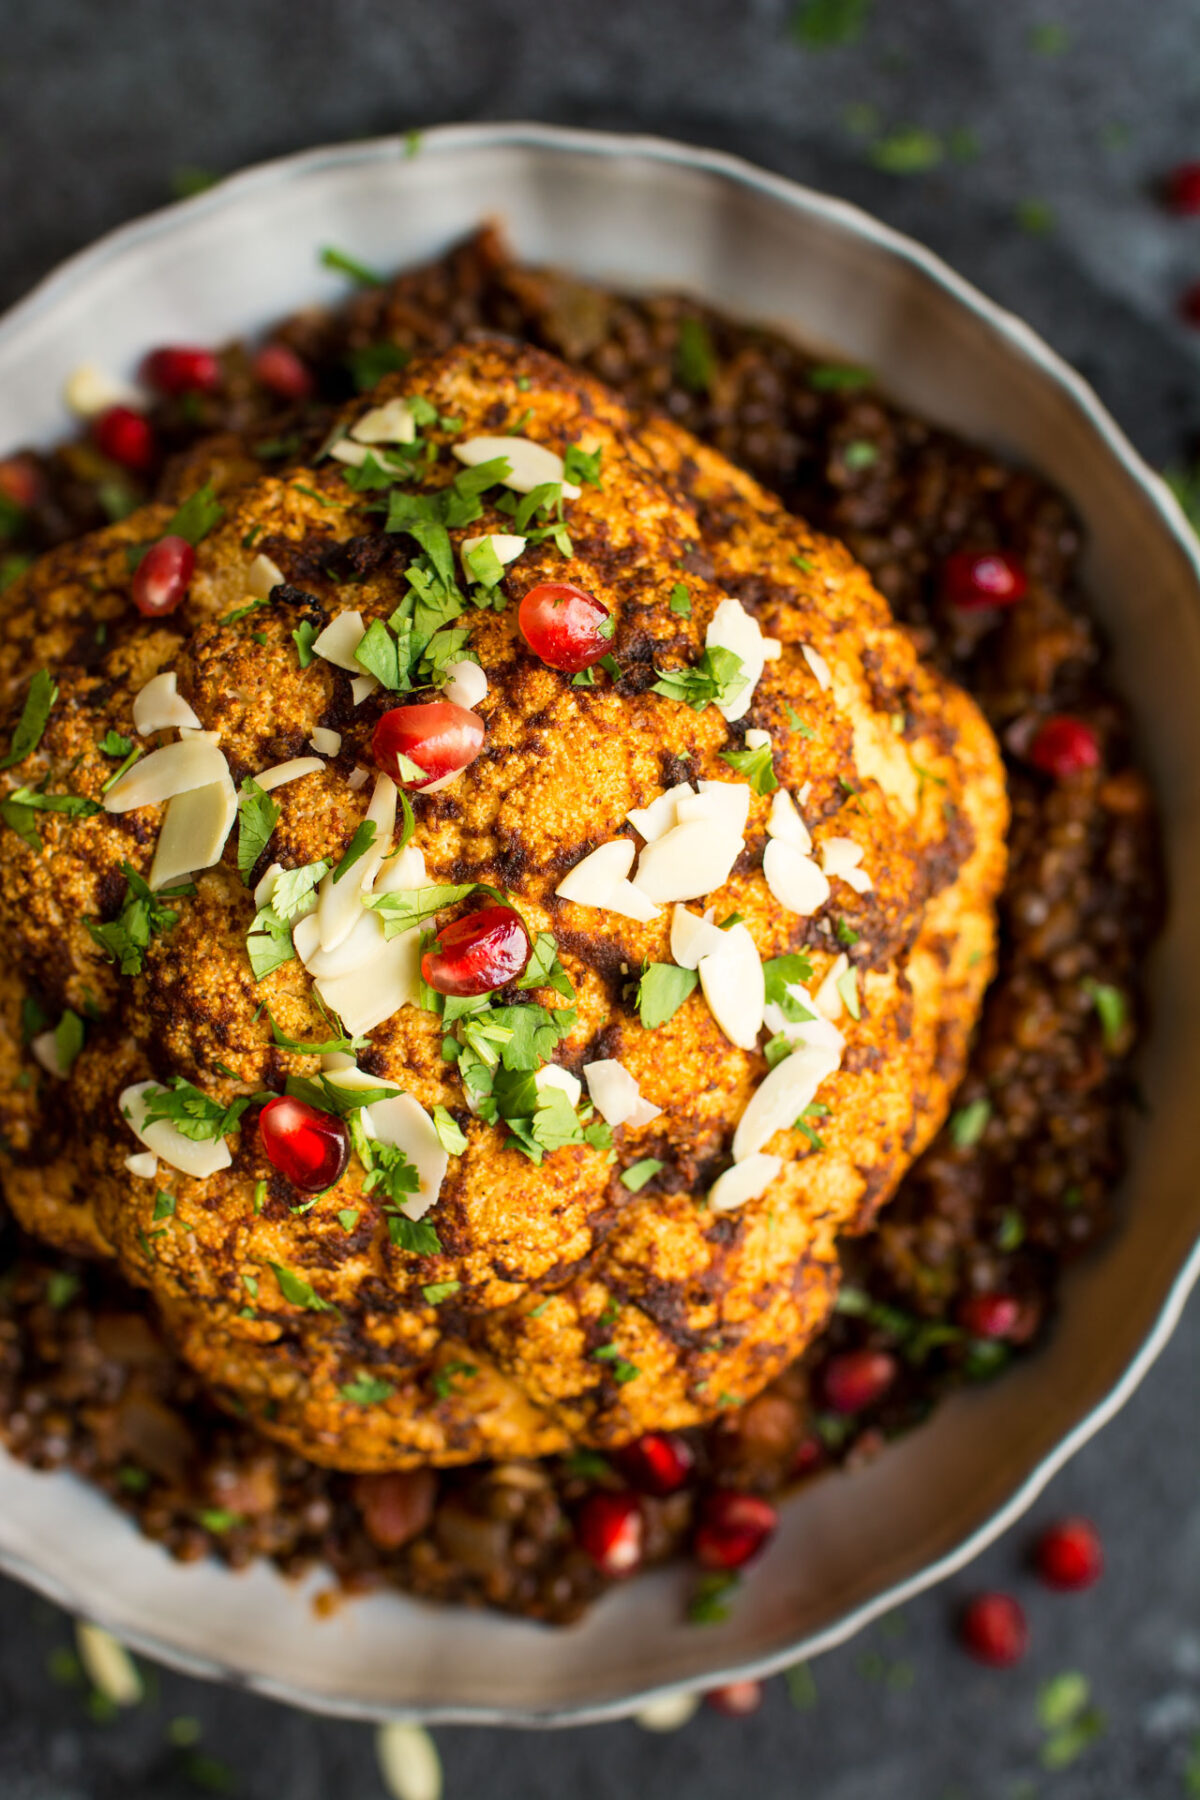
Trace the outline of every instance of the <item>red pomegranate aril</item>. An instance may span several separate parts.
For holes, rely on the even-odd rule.
[[[998,1592],[986,1592],[973,1599],[962,1612],[959,1629],[961,1641],[969,1653],[982,1663],[996,1668],[1013,1666],[1022,1659],[1028,1649],[1029,1633],[1024,1611],[1014,1597]]]
[[[790,1472],[794,1478],[800,1478],[813,1472],[824,1465],[826,1457],[825,1447],[820,1438],[814,1434],[806,1436],[797,1447],[792,1462]]]
[[[1037,1542],[1034,1553],[1034,1564],[1038,1573],[1047,1584],[1062,1591],[1076,1591],[1088,1588],[1100,1578],[1104,1567],[1103,1549],[1098,1532],[1092,1522],[1080,1517],[1065,1519],[1048,1528]]]
[[[609,651],[613,628],[612,616],[603,603],[581,588],[568,583],[548,582],[533,587],[521,600],[518,615],[519,627],[529,646],[544,663],[560,672],[577,673],[597,662]]]
[[[1002,1293],[976,1293],[964,1297],[957,1309],[958,1324],[969,1334],[979,1339],[998,1340],[1009,1339],[1021,1318],[1021,1302],[1014,1296]]]
[[[950,604],[962,610],[1010,606],[1020,601],[1027,593],[1027,581],[1023,567],[1015,557],[1000,551],[959,551],[947,557],[942,570],[943,593]]]
[[[1165,199],[1168,206],[1175,213],[1186,216],[1200,213],[1200,162],[1181,163],[1168,177],[1165,186]]]
[[[641,1491],[661,1497],[674,1493],[686,1484],[694,1464],[694,1455],[686,1440],[675,1433],[656,1432],[645,1435],[617,1452],[615,1459],[627,1479]]]
[[[478,714],[448,700],[394,708],[383,714],[376,725],[371,745],[376,764],[401,786],[411,791],[421,791],[462,771],[479,755],[485,740],[485,726]],[[401,756],[417,767],[418,775],[405,771],[399,760]]]
[[[421,970],[425,982],[437,992],[454,997],[473,997],[488,994],[522,975],[532,955],[532,946],[523,921],[513,908],[489,903],[446,926],[422,957]]]
[[[189,542],[179,536],[167,536],[157,541],[148,548],[133,575],[131,587],[133,601],[138,611],[148,617],[160,617],[174,612],[185,598],[195,565],[195,551]]]
[[[32,458],[25,456],[14,456],[0,462],[0,495],[22,510],[28,510],[34,506],[40,496],[42,489],[40,474]]]
[[[299,401],[308,398],[314,390],[315,382],[312,372],[295,351],[285,344],[271,343],[262,347],[253,358],[252,373],[259,383],[282,398]]]
[[[116,405],[101,413],[93,422],[92,433],[95,444],[105,457],[134,473],[143,473],[153,464],[156,454],[156,442],[153,430],[145,416],[126,406]]]
[[[742,1567],[764,1548],[776,1528],[778,1516],[774,1507],[759,1496],[731,1489],[718,1489],[705,1496],[692,1543],[693,1555],[702,1567],[717,1570],[730,1570]]]
[[[353,1496],[362,1516],[366,1533],[378,1548],[385,1550],[397,1549],[424,1530],[432,1518],[437,1491],[437,1477],[431,1468],[418,1468],[413,1470],[359,1475],[354,1481]]]
[[[1029,759],[1039,770],[1060,780],[1079,775],[1099,766],[1101,760],[1099,742],[1092,728],[1080,719],[1064,714],[1052,716],[1043,723],[1032,740],[1029,751]]]
[[[706,1692],[705,1701],[711,1708],[728,1717],[744,1717],[758,1710],[764,1698],[763,1684],[754,1680],[744,1680],[734,1682]]]
[[[270,1163],[297,1188],[306,1192],[319,1192],[340,1179],[349,1161],[350,1147],[348,1132],[341,1120],[292,1096],[281,1096],[264,1104],[259,1119],[260,1140]]]
[[[189,346],[166,346],[151,352],[144,360],[141,373],[145,383],[164,395],[177,396],[185,393],[211,391],[220,384],[220,366],[217,356],[208,349]]]
[[[600,1571],[609,1578],[631,1574],[642,1560],[644,1530],[641,1508],[636,1495],[628,1492],[596,1491],[585,1500],[576,1520],[576,1534],[581,1547]]]
[[[897,1360],[889,1353],[881,1350],[861,1349],[837,1354],[830,1358],[823,1372],[823,1387],[826,1401],[837,1413],[850,1414],[859,1412],[880,1400],[892,1385],[898,1372]]]

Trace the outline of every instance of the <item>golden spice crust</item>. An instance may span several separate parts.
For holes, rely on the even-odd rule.
[[[555,1057],[572,1072],[599,1056],[620,1058],[661,1113],[649,1126],[615,1130],[615,1161],[593,1146],[567,1146],[536,1168],[468,1112],[435,1015],[407,1007],[375,1030],[360,1065],[453,1114],[467,1136],[432,1214],[442,1252],[419,1258],[397,1249],[357,1163],[308,1210],[266,1160],[253,1127],[240,1132],[231,1169],[201,1182],[161,1169],[158,1183],[131,1178],[116,1096],[129,1081],[182,1075],[222,1101],[317,1070],[317,1058],[273,1046],[270,1017],[293,1039],[327,1035],[297,961],[255,983],[243,947],[254,904],[236,869],[233,839],[134,977],[118,978],[83,923],[114,916],[124,890],[123,863],[148,872],[161,809],[76,819],[40,814],[41,855],[8,834],[0,867],[0,913],[12,964],[0,997],[8,1196],[23,1224],[52,1242],[111,1255],[150,1293],[181,1350],[217,1392],[315,1461],[360,1470],[536,1453],[698,1422],[760,1390],[824,1323],[837,1288],[836,1234],[865,1228],[944,1117],[993,961],[993,903],[1003,875],[1006,805],[999,753],[967,696],[921,665],[861,569],[714,453],[665,421],[636,428],[613,395],[540,353],[484,342],[412,366],[370,398],[420,394],[458,426],[430,428],[433,441],[518,431],[560,450],[582,439],[603,449],[603,483],[569,504],[572,555],[531,547],[505,577],[506,610],[469,615],[473,647],[488,676],[486,751],[448,791],[416,797],[417,835],[433,882],[485,881],[513,893],[532,926],[553,931],[578,994],[578,1019]],[[114,763],[96,748],[107,729],[132,735],[132,698],[153,671],[171,667],[205,728],[217,731],[235,781],[301,753],[319,724],[344,734],[326,770],[284,788],[269,856],[289,867],[341,853],[364,814],[367,795],[348,786],[387,696],[353,706],[348,676],[319,659],[301,670],[291,633],[353,605],[367,621],[393,612],[412,543],[387,535],[330,462],[239,485],[237,446],[220,445],[227,515],[201,544],[188,602],[154,628],[130,608],[127,547],[160,533],[171,508],[161,505],[44,559],[7,595],[0,627],[0,687],[12,720],[32,670],[49,663],[62,690],[39,750],[5,779],[96,798]],[[732,1131],[767,1063],[727,1042],[698,991],[658,1030],[642,1029],[630,993],[642,960],[669,961],[669,908],[648,925],[558,899],[554,888],[585,850],[629,830],[624,815],[681,779],[730,779],[720,751],[741,746],[742,729],[648,691],[656,667],[696,662],[715,606],[735,596],[784,647],[764,672],[743,725],[771,731],[779,782],[798,794],[815,841],[853,836],[875,884],[863,897],[842,882],[814,919],[783,912],[761,873],[768,800],[753,797],[743,854],[711,905],[743,916],[764,958],[804,949],[819,982],[853,933],[863,1016],[847,1021],[843,1067],[821,1087],[823,1151],[794,1129],[771,1142],[787,1166],[765,1197],[729,1214],[709,1211],[702,1197],[728,1161]],[[581,688],[533,658],[515,626],[519,597],[546,578],[579,582],[611,608],[622,681]],[[98,1015],[69,1079],[20,1087],[19,1002],[31,994],[54,1019],[65,1006]],[[273,557],[290,583],[270,605],[236,621],[252,555]],[[300,1274],[330,1310],[311,1311],[286,1301],[271,1266]],[[620,1170],[649,1156],[664,1167],[637,1195],[619,1181]],[[370,1407],[342,1393],[364,1371],[392,1388]],[[823,692],[801,651],[806,644],[828,660],[834,683]],[[442,485],[458,467],[443,453],[424,481]],[[154,1221],[156,1185],[175,1196],[170,1219]],[[668,597],[683,579],[692,617],[672,613]],[[436,1308],[422,1290],[461,1284]],[[509,527],[491,512],[470,533]]]

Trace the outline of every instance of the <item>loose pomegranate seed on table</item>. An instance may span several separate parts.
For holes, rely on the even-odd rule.
[[[730,1683],[706,1692],[705,1701],[713,1709],[728,1717],[742,1717],[754,1713],[761,1706],[764,1696],[764,1684],[755,1680],[743,1680]]]
[[[715,1570],[731,1570],[744,1566],[765,1547],[777,1526],[778,1514],[771,1504],[759,1496],[731,1489],[717,1489],[707,1495],[701,1505],[699,1521],[692,1542],[693,1555],[702,1567]]]
[[[978,1338],[993,1340],[1008,1339],[1021,1318],[1021,1302],[1013,1296],[1001,1293],[978,1293],[964,1297],[957,1310],[958,1323],[965,1331]]]
[[[166,536],[149,547],[134,573],[131,586],[132,597],[137,610],[147,617],[160,617],[174,612],[185,598],[195,568],[195,551],[189,542],[179,536]]]
[[[1104,1565],[1102,1544],[1095,1526],[1084,1518],[1075,1517],[1062,1520],[1048,1528],[1039,1539],[1034,1549],[1034,1567],[1047,1584],[1062,1591],[1078,1591],[1091,1586],[1101,1577]]]
[[[519,628],[530,647],[546,665],[563,672],[577,673],[599,661],[609,650],[613,627],[612,616],[603,603],[581,588],[568,583],[548,582],[535,585],[521,600],[518,615]]]
[[[1200,162],[1191,161],[1181,164],[1170,173],[1164,186],[1164,197],[1169,208],[1175,213],[1186,216],[1200,213]]]
[[[255,354],[252,363],[252,373],[258,382],[282,398],[299,401],[309,397],[315,388],[314,375],[294,350],[282,343],[268,343]]]
[[[341,1120],[293,1096],[281,1096],[264,1104],[259,1117],[259,1135],[264,1151],[272,1165],[297,1188],[306,1192],[317,1192],[337,1182],[349,1162],[350,1146],[347,1128]]]
[[[99,414],[92,424],[92,437],[100,452],[114,462],[134,473],[144,473],[154,462],[157,448],[153,429],[144,415],[124,405],[116,405]]]
[[[996,1668],[1013,1666],[1022,1659],[1028,1649],[1029,1639],[1028,1626],[1023,1609],[1013,1597],[994,1591],[980,1594],[967,1605],[960,1618],[959,1633],[964,1648],[980,1662]]]
[[[861,1349],[837,1354],[830,1358],[823,1371],[823,1387],[826,1400],[836,1412],[848,1414],[858,1412],[877,1402],[891,1387],[898,1372],[897,1360],[889,1353],[881,1350]]]
[[[1053,715],[1041,725],[1034,737],[1029,748],[1029,759],[1039,770],[1060,780],[1084,773],[1099,766],[1101,760],[1099,743],[1093,728],[1069,714]]]
[[[1027,581],[1023,567],[1015,557],[1000,551],[959,551],[947,557],[942,570],[943,593],[950,604],[962,610],[1010,606],[1020,601],[1027,592]]]
[[[166,346],[153,351],[144,359],[141,372],[143,381],[164,395],[175,396],[187,393],[213,391],[220,383],[220,366],[217,356],[209,349],[190,346]]]
[[[628,1492],[596,1491],[584,1501],[576,1520],[576,1536],[581,1547],[601,1572],[610,1578],[631,1574],[642,1560],[644,1530],[641,1508],[636,1495]]]
[[[444,700],[393,708],[382,715],[374,729],[372,751],[377,765],[401,786],[411,791],[420,791],[465,769],[483,749],[485,726],[478,714],[453,702]],[[418,770],[417,776],[405,770],[399,758],[403,757]]]
[[[694,1464],[694,1455],[686,1439],[674,1433],[652,1432],[625,1446],[614,1457],[622,1472],[631,1483],[642,1491],[660,1497],[676,1492],[686,1483]]]
[[[513,908],[489,903],[446,926],[421,959],[422,978],[435,991],[449,996],[474,997],[494,991],[523,974],[532,954],[532,945],[523,921]]]

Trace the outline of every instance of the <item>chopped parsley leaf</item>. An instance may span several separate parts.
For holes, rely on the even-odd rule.
[[[423,1286],[421,1291],[426,1302],[432,1307],[436,1307],[459,1291],[462,1284],[456,1280]]]
[[[637,987],[637,1005],[640,1021],[645,1029],[654,1029],[670,1020],[696,988],[699,978],[696,971],[680,968],[673,964],[650,963],[643,972]]]
[[[65,1009],[54,1031],[55,1057],[62,1075],[67,1076],[83,1047],[85,1030],[83,1020],[73,1010]]]
[[[878,461],[879,455],[878,447],[867,440],[852,440],[845,445],[842,456],[843,463],[846,469],[854,472],[870,468]]]
[[[631,1192],[636,1193],[646,1186],[651,1179],[660,1172],[664,1165],[660,1160],[653,1158],[645,1158],[632,1164],[623,1171],[619,1178],[622,1184]]]
[[[206,1530],[214,1535],[223,1535],[244,1522],[244,1515],[226,1508],[200,1508],[195,1514],[196,1521]]]
[[[669,608],[672,613],[688,620],[692,617],[692,605],[688,588],[684,583],[678,583],[673,586],[669,598]]]
[[[791,18],[790,35],[806,49],[818,51],[854,43],[860,37],[868,17],[871,0],[803,0]]]
[[[450,1155],[462,1155],[467,1148],[468,1139],[447,1109],[440,1105],[435,1105],[432,1116],[436,1132],[443,1149]]]
[[[181,1135],[195,1142],[217,1141],[236,1129],[243,1114],[251,1103],[250,1096],[239,1096],[227,1106],[205,1094],[184,1078],[176,1075],[168,1087],[149,1087],[144,1092],[144,1124],[149,1125],[162,1120],[169,1122]]]
[[[307,668],[314,659],[313,645],[319,633],[316,626],[309,619],[304,619],[291,634],[297,648],[298,658],[301,669]]]
[[[808,373],[808,385],[816,391],[833,392],[856,391],[870,385],[874,379],[873,373],[867,369],[851,365],[825,364],[814,366]],[[803,566],[803,559],[792,558],[799,566]]]
[[[459,1377],[469,1379],[478,1373],[477,1366],[463,1361],[451,1361],[445,1364],[434,1373],[432,1383],[436,1397],[440,1400],[450,1399],[455,1394],[454,1381]]]
[[[81,1278],[75,1273],[64,1270],[56,1270],[49,1274],[46,1285],[46,1299],[52,1310],[61,1311],[67,1307],[82,1287]]]
[[[280,919],[291,922],[301,908],[309,899],[315,887],[329,870],[329,863],[323,860],[285,871],[277,876],[269,904]]]
[[[383,1403],[394,1393],[394,1385],[384,1379],[360,1373],[354,1380],[342,1386],[339,1390],[342,1398],[354,1404],[365,1407]]]
[[[532,955],[524,973],[515,985],[522,990],[550,987],[569,1002],[575,1000],[575,989],[559,958],[556,940],[551,932],[538,932]]]
[[[748,781],[755,793],[764,796],[778,788],[779,783],[774,771],[772,746],[768,744],[756,748],[721,752],[721,759]]]
[[[279,1263],[268,1261],[267,1265],[275,1275],[281,1293],[288,1302],[308,1310],[320,1312],[337,1312],[338,1308],[318,1295],[306,1279]]]
[[[835,985],[851,1017],[856,1021],[861,1018],[861,1010],[858,986],[858,969],[852,966],[839,976]]]
[[[736,1571],[716,1571],[701,1575],[694,1588],[686,1610],[689,1623],[700,1625],[725,1622],[730,1615],[730,1599],[740,1585],[741,1577]]]
[[[0,817],[28,847],[39,854],[44,846],[33,820],[37,811],[47,811],[75,818],[85,818],[93,816],[102,810],[98,802],[80,796],[47,793],[40,789],[22,787],[13,791],[0,805]]]
[[[116,920],[102,924],[85,920],[87,929],[95,942],[118,966],[120,975],[134,975],[140,973],[144,966],[146,952],[153,938],[170,930],[178,921],[179,913],[165,903],[170,900],[195,895],[196,889],[190,884],[152,892],[144,879],[126,862],[121,865],[128,886]]]
[[[396,638],[382,619],[375,619],[370,625],[354,651],[354,659],[368,672],[376,677],[382,685],[394,692],[408,685],[401,672],[400,659],[400,648]]]
[[[1126,997],[1122,989],[1087,976],[1082,983],[1082,988],[1092,1002],[1100,1022],[1105,1048],[1111,1052],[1119,1048],[1124,1034],[1128,1016],[1128,1007]]]
[[[985,1097],[978,1097],[954,1113],[949,1121],[948,1130],[952,1141],[957,1148],[966,1149],[973,1147],[981,1138],[992,1113],[991,1102]]]
[[[151,1222],[157,1224],[168,1218],[174,1216],[176,1209],[176,1196],[160,1189],[156,1194],[154,1208]]]
[[[344,1034],[335,1034],[324,1040],[316,1042],[293,1039],[281,1032],[273,1017],[269,1014],[273,1041],[276,1046],[297,1054],[315,1054],[328,1055],[338,1053],[350,1054],[369,1045],[370,1039],[364,1036],[351,1036]]]
[[[442,1247],[435,1229],[426,1220],[414,1221],[398,1212],[389,1212],[388,1219],[389,1236],[392,1244],[408,1253],[420,1256],[428,1256],[440,1254]]]
[[[793,985],[802,985],[813,977],[812,965],[802,953],[791,953],[763,962],[763,969],[766,1001],[780,1006],[785,1018],[792,1023],[806,1022],[815,1017],[788,989]]]
[[[709,393],[715,382],[717,371],[717,360],[710,331],[705,321],[697,316],[688,316],[681,319],[675,356],[675,372],[682,385],[691,392],[697,394]]]
[[[360,285],[371,287],[384,286],[384,278],[373,270],[350,255],[334,247],[326,246],[320,252],[320,262],[324,267],[346,275]]]
[[[376,821],[364,819],[357,828],[348,847],[333,872],[332,881],[336,886],[350,870],[367,852],[371,848],[377,833]]]
[[[411,890],[404,890],[367,897],[364,903],[380,914],[386,939],[390,939],[433,917],[437,912],[457,903],[473,892],[477,883],[459,884],[433,884]]]
[[[838,943],[847,949],[853,947],[861,938],[861,933],[850,925],[845,918],[839,916],[835,923],[835,933]]]
[[[9,750],[0,760],[0,770],[10,768],[21,762],[35,750],[44,733],[51,710],[58,696],[58,688],[47,669],[42,669],[32,677],[22,710],[13,734]]]
[[[638,1367],[621,1356],[617,1346],[610,1344],[597,1348],[592,1354],[593,1360],[609,1363],[614,1380],[620,1385],[625,1385],[637,1379],[641,1372]]]
[[[117,768],[111,773],[103,784],[101,790],[102,794],[107,793],[120,779],[141,757],[144,753],[144,745],[131,745],[123,760]]]
[[[712,646],[705,649],[696,665],[667,671],[656,670],[658,678],[652,685],[652,691],[702,712],[710,703],[726,704],[737,698],[747,685],[742,659],[733,652],[718,646]]]
[[[578,443],[567,447],[564,457],[564,470],[566,480],[577,485],[587,484],[598,488],[602,486],[601,473],[602,449],[598,448],[593,452],[588,452]]]
[[[111,729],[97,742],[97,748],[100,753],[111,758],[126,758],[134,746],[134,741]]]
[[[247,954],[255,980],[259,981],[294,958],[295,950],[290,924],[269,906],[260,909],[256,914],[246,940]]]
[[[943,157],[943,141],[933,132],[917,125],[907,125],[899,128],[878,141],[871,152],[871,161],[876,168],[890,174],[905,175],[925,172],[939,164]]]
[[[410,352],[391,342],[379,342],[350,351],[345,359],[357,391],[364,392],[373,388],[388,374],[402,370],[410,360]]]
[[[238,805],[239,836],[237,854],[237,866],[244,884],[249,884],[251,872],[263,853],[281,815],[281,807],[249,776],[242,781]]]
[[[212,484],[205,484],[185,500],[163,529],[163,536],[180,536],[195,548],[211,532],[224,516],[224,509],[217,499]]]

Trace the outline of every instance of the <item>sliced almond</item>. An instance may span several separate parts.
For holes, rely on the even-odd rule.
[[[740,837],[744,834],[749,813],[751,789],[748,783],[739,782],[700,780],[698,794],[681,796],[677,806],[677,822],[684,823],[699,819],[710,819],[723,831],[735,833]]]
[[[440,1758],[434,1740],[422,1726],[392,1720],[379,1727],[376,1736],[376,1754],[382,1780],[391,1800],[442,1800],[443,1784]]]
[[[534,1077],[535,1088],[556,1087],[566,1093],[572,1107],[577,1107],[582,1093],[582,1083],[578,1078],[568,1071],[553,1063],[548,1063],[538,1070]]]
[[[177,692],[177,676],[175,670],[161,671],[143,686],[133,701],[132,714],[134,725],[140,735],[147,736],[160,730],[181,728],[200,729],[201,723],[191,706]]]
[[[70,372],[64,384],[63,397],[68,408],[80,419],[93,419],[117,404],[139,410],[146,404],[146,397],[140,389],[111,375],[94,363],[82,363]]]
[[[611,890],[604,906],[604,910],[643,923],[647,923],[658,917],[660,909],[637,887],[631,881],[623,879],[617,882]]]
[[[315,727],[309,740],[314,750],[324,757],[334,757],[339,753],[342,742],[342,733],[326,727]]]
[[[701,986],[710,1010],[726,1037],[739,1048],[754,1050],[762,1026],[765,1002],[765,979],[757,948],[747,927],[739,922],[721,933],[723,944],[719,952],[703,957],[698,966]]]
[[[826,691],[832,687],[832,675],[828,663],[820,653],[808,645],[801,646],[802,653],[821,690]]]
[[[615,1059],[602,1059],[584,1066],[583,1073],[591,1099],[597,1110],[610,1126],[649,1124],[662,1110],[646,1101],[634,1077]]]
[[[830,889],[828,880],[817,863],[797,849],[794,845],[777,838],[769,838],[764,852],[763,867],[765,879],[772,895],[785,910],[803,917],[812,916],[829,899]]]
[[[677,808],[682,799],[694,797],[696,792],[689,783],[681,783],[662,793],[645,807],[630,810],[626,815],[627,819],[647,842],[654,842],[678,823]]]
[[[668,1733],[681,1728],[688,1724],[699,1708],[702,1696],[694,1690],[667,1694],[653,1700],[634,1715],[634,1721],[641,1729],[657,1733]]]
[[[360,765],[355,767],[347,778],[347,784],[354,791],[360,790],[369,781],[369,771]]]
[[[726,830],[711,818],[702,817],[676,826],[642,850],[634,880],[637,887],[652,900],[662,903],[695,899],[720,888],[728,878],[743,846],[741,835]]]
[[[840,1051],[821,1047],[800,1047],[786,1056],[769,1072],[752,1096],[737,1126],[732,1147],[735,1164],[741,1164],[763,1149],[779,1131],[791,1129],[806,1107],[812,1103],[820,1086],[840,1065]]]
[[[388,775],[379,774],[364,821],[375,826],[374,838],[363,856],[337,881],[337,866],[332,866],[320,883],[317,915],[321,949],[327,952],[333,950],[350,935],[363,911],[362,892],[369,889],[391,846],[397,806],[397,787]]]
[[[706,630],[706,648],[722,647],[732,652],[741,659],[744,684],[731,701],[718,705],[718,709],[727,720],[732,721],[743,717],[749,709],[764,666],[764,638],[756,618],[748,613],[740,601],[728,599],[719,603]]]
[[[559,897],[584,905],[605,907],[618,883],[627,877],[635,855],[635,846],[631,838],[617,838],[601,845],[573,867],[557,886],[555,892]]]
[[[321,757],[297,757],[273,766],[257,774],[253,779],[263,791],[267,792],[308,775],[319,772],[326,766]]]
[[[237,817],[238,805],[237,793],[227,773],[222,780],[178,794],[167,803],[147,884],[155,891],[172,886],[187,877],[219,862]]]
[[[368,447],[347,437],[339,439],[328,448],[330,456],[348,466],[359,467],[364,465],[369,455],[374,454]]]
[[[275,562],[263,553],[259,553],[252,561],[247,572],[246,583],[247,592],[253,597],[259,599],[267,599],[275,587],[286,584],[286,577]]]
[[[148,1126],[144,1122],[147,1108],[146,1091],[162,1085],[152,1081],[143,1081],[126,1087],[119,1096],[118,1109],[136,1138],[167,1165],[186,1175],[203,1180],[229,1167],[233,1159],[224,1138],[199,1142],[186,1138],[169,1120],[158,1120]]]
[[[376,677],[368,673],[364,673],[353,678],[351,682],[352,700],[356,707],[360,705],[376,691],[380,684]]]
[[[160,805],[175,796],[197,788],[229,779],[226,758],[220,750],[203,736],[181,740],[154,751],[129,768],[114,784],[103,798],[104,809],[113,813],[122,813],[149,805]]]
[[[375,1076],[357,1066],[352,1056],[342,1053],[328,1053],[321,1058],[322,1071],[339,1090],[350,1092],[368,1092],[381,1089],[387,1089],[398,1094],[404,1091],[399,1083]]]
[[[443,694],[446,699],[469,710],[473,709],[486,697],[488,690],[487,676],[478,663],[463,657],[446,665],[446,672],[449,678],[443,689]]]
[[[448,1154],[442,1145],[432,1118],[410,1094],[402,1093],[364,1109],[370,1134],[378,1141],[401,1149],[417,1169],[420,1184],[417,1193],[405,1198],[399,1209],[410,1219],[419,1220],[436,1202],[448,1165]]]
[[[676,964],[687,969],[696,969],[701,959],[707,955],[720,954],[725,947],[725,934],[714,923],[691,912],[679,903],[673,907],[670,943],[671,956]]]
[[[482,545],[488,544],[502,566],[507,567],[521,555],[528,541],[525,536],[500,533],[466,537],[460,544],[460,557],[466,569],[466,558]]]
[[[361,904],[348,934],[333,949],[323,950],[320,939],[320,927],[315,908],[293,924],[293,940],[298,957],[310,974],[317,978],[329,978],[345,976],[366,967],[380,955],[385,938],[382,920],[377,912],[363,908]]]
[[[156,1176],[158,1167],[158,1159],[151,1151],[144,1151],[126,1156],[124,1165],[127,1171],[137,1179],[153,1180]]]
[[[555,452],[524,437],[514,436],[478,436],[452,446],[454,456],[467,466],[475,466],[503,457],[509,463],[509,474],[503,478],[502,484],[517,492],[527,493],[539,486],[549,483],[561,483],[564,498],[572,499],[580,497],[580,488],[566,481],[563,459]]]
[[[821,847],[823,866],[827,877],[842,879],[858,893],[863,894],[872,890],[873,883],[870,877],[860,866],[864,852],[853,840],[843,837],[835,837],[826,840]]]
[[[774,792],[766,829],[769,836],[790,845],[805,856],[812,852],[812,838],[788,790],[781,787]]]
[[[64,1080],[69,1077],[70,1069],[62,1065],[59,1055],[57,1033],[52,1029],[38,1034],[29,1041],[29,1049],[34,1058],[45,1071],[56,1079]]]
[[[97,1692],[116,1707],[128,1708],[140,1704],[144,1694],[144,1685],[139,1671],[128,1651],[108,1632],[93,1624],[80,1621],[75,1626],[76,1644],[80,1662],[86,1675]]]
[[[779,1175],[783,1166],[782,1159],[771,1155],[755,1154],[738,1163],[719,1177],[709,1191],[708,1204],[711,1210],[721,1212],[735,1210],[747,1202],[762,1197]]]
[[[350,436],[361,444],[410,444],[416,440],[416,423],[408,401],[400,396],[368,410],[350,430]]]
[[[366,632],[361,613],[356,610],[347,610],[337,615],[312,643],[312,651],[326,660],[356,676],[362,674],[362,665],[357,662],[354,654]]]
[[[372,886],[372,893],[379,894],[413,889],[427,884],[427,875],[424,855],[419,846],[411,842],[402,850],[386,858]]]
[[[848,956],[843,953],[833,963],[813,997],[813,1003],[819,1013],[827,1019],[836,1022],[843,1010],[843,997],[838,984],[850,967]]]
[[[324,1004],[337,1014],[353,1036],[368,1033],[407,1004],[419,1004],[420,992],[419,968],[421,929],[417,928],[380,943],[376,955],[346,974],[315,978],[315,985]],[[365,918],[375,920],[375,914],[365,913]]]
[[[745,731],[745,743],[747,748],[752,750],[770,747],[771,742],[770,733],[765,730],[757,728],[752,728]]]

